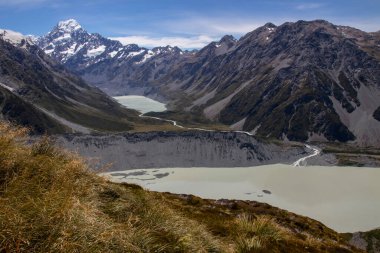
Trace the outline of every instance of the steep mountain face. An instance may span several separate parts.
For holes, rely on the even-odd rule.
[[[104,131],[119,131],[132,129],[134,126],[133,122],[139,122],[138,112],[125,109],[98,89],[88,85],[81,79],[67,72],[63,66],[50,59],[40,48],[33,44],[31,39],[15,32],[3,30],[0,34],[0,105],[1,117],[21,124],[31,126],[36,133],[48,132],[52,133],[63,132],[81,132],[88,133],[95,130]]]
[[[37,44],[51,57],[64,65],[69,69],[80,74],[85,80],[113,95],[128,94],[126,93],[142,94],[147,92],[158,94],[152,90],[152,86],[147,85],[148,81],[154,80],[163,73],[167,73],[167,66],[171,66],[179,56],[190,53],[181,51],[178,47],[159,47],[151,49],[142,48],[134,44],[124,46],[119,42],[105,38],[98,34],[90,34],[86,31],[74,20],[70,19],[58,23],[51,32],[37,40]]]
[[[74,20],[70,19],[70,20],[60,22],[48,35],[37,40],[37,44],[50,56],[62,63],[67,63],[68,66],[76,65],[81,68],[95,63],[98,56],[104,53],[104,55],[110,57],[116,53],[122,47],[121,43],[104,38],[97,34],[89,34]]]
[[[252,132],[262,136],[303,141],[309,140],[354,141],[361,145],[380,145],[380,125],[376,118],[376,110],[380,104],[380,87],[379,38],[377,33],[373,34],[363,32],[353,28],[336,26],[325,21],[316,21],[310,22],[300,21],[295,23],[286,23],[278,27],[270,23],[246,35],[221,54],[215,54],[210,48],[211,44],[194,56],[193,60],[184,60],[163,78],[157,81],[163,87],[169,87],[174,90],[180,90],[192,101],[186,105],[186,110],[200,111],[207,117],[227,124],[234,128]],[[205,57],[203,52],[208,49]]]
[[[81,76],[110,93],[158,95],[171,102],[172,107],[203,115],[210,119],[229,125],[234,129],[248,131],[260,136],[301,141],[313,140],[324,141],[354,141],[361,145],[380,145],[380,123],[378,113],[380,106],[380,33],[368,33],[349,27],[337,26],[323,20],[309,21],[300,21],[276,26],[269,23],[245,35],[237,41],[232,36],[225,36],[218,42],[214,42],[195,53],[177,51],[155,55],[143,62],[135,60],[103,60],[81,70]]]
[[[303,141],[309,140],[349,141],[354,140],[363,145],[375,145],[380,143],[380,124],[372,115],[380,104],[380,71],[378,37],[352,28],[336,26],[325,21],[308,22],[301,21],[294,23],[286,23],[278,27],[268,24],[244,36],[223,54],[215,55],[205,60],[201,50],[193,61],[184,61],[158,83],[166,84],[181,90],[193,99],[186,109],[202,111],[207,117],[223,122],[235,128],[253,132],[263,136]]]

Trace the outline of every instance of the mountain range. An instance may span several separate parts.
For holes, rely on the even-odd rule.
[[[351,27],[335,25],[323,20],[290,22],[277,26],[271,23],[267,23],[237,40],[231,36],[224,36],[220,41],[211,43],[198,51],[183,51],[176,47],[159,47],[151,49],[142,48],[135,45],[123,45],[119,42],[104,38],[98,34],[89,34],[74,20],[68,20],[59,23],[51,32],[37,40],[37,44],[51,57],[78,74],[87,81],[111,95],[142,94],[169,102],[170,108],[179,111],[187,111],[227,125],[234,129],[248,131],[260,136],[286,140],[307,141],[336,141],[343,142],[352,141],[360,145],[380,145],[380,32],[368,33]]]
[[[2,43],[3,57],[16,61],[15,54],[31,60],[22,60],[22,68],[34,69],[38,64],[42,71],[34,74],[34,80],[51,78],[56,81],[54,88],[47,86],[34,93],[24,87],[25,79],[20,73],[12,73],[12,79],[3,74],[1,79],[3,94],[9,97],[10,88],[17,89],[18,98],[23,97],[28,104],[39,100],[39,112],[43,107],[47,115],[62,124],[62,118],[76,124],[89,124],[90,118],[83,122],[84,117],[61,111],[50,106],[56,103],[47,102],[42,105],[40,100],[36,99],[41,91],[47,94],[44,99],[62,97],[59,90],[70,87],[60,81],[85,87],[86,92],[103,96],[100,90],[88,86],[85,82],[97,87],[110,95],[136,94],[149,96],[168,103],[170,109],[179,113],[188,113],[227,125],[232,129],[248,131],[258,136],[285,140],[353,142],[362,146],[379,146],[380,139],[380,32],[368,33],[351,27],[335,25],[323,20],[290,22],[278,26],[268,23],[238,39],[227,35],[217,42],[213,42],[198,51],[184,51],[177,47],[166,46],[149,49],[133,44],[125,45],[97,34],[90,34],[75,20],[71,19],[58,23],[47,35],[40,37],[25,36],[21,40],[17,33],[3,30]],[[81,92],[73,92],[70,88],[64,105],[77,106],[78,100],[96,110],[102,110],[110,104],[116,108],[117,104],[104,95],[105,103],[98,103],[99,99],[90,99],[88,95],[79,98]],[[124,127],[115,127],[120,130],[132,129],[131,122],[138,120],[135,112],[127,112],[124,118]],[[99,118],[111,120],[106,125],[111,126],[126,110],[119,109]],[[12,72],[15,65],[9,63],[1,66],[3,73]],[[54,72],[53,76],[43,77],[47,72]],[[10,116],[10,109],[2,114]]]
[[[379,157],[376,147],[380,147],[380,32],[369,33],[350,27],[335,25],[323,20],[290,22],[278,26],[268,23],[238,39],[227,35],[199,50],[184,51],[177,47],[144,48],[134,44],[125,45],[97,34],[90,34],[73,19],[60,22],[46,35],[41,37],[27,36],[8,30],[0,30],[0,118],[30,127],[33,134],[86,133],[82,135],[64,134],[66,146],[77,152],[82,147],[83,155],[104,156],[120,167],[141,167],[140,158],[147,167],[168,166],[169,162],[175,167],[200,162],[202,166],[243,165],[237,158],[243,158],[244,164],[257,164],[296,157],[311,158],[310,153],[299,143],[256,141],[256,137],[301,141],[330,141],[320,145],[327,163],[333,154],[354,155],[367,161],[359,166],[368,164],[368,157]],[[133,251],[139,252],[154,249],[165,251],[187,251],[237,249],[239,245],[256,243],[251,239],[258,237],[257,246],[263,253],[269,247],[279,252],[361,252],[346,242],[369,252],[378,252],[379,230],[342,235],[335,232],[316,221],[254,201],[218,200],[205,200],[190,195],[149,192],[135,185],[109,183],[88,173],[85,165],[43,140],[25,138],[26,129],[15,128],[9,124],[0,122],[2,137],[2,180],[5,221],[3,225],[5,250],[15,251],[47,249],[53,251],[69,247],[93,250],[95,245],[108,250]],[[171,111],[160,113],[160,117],[191,115],[201,122],[221,123],[233,129],[247,131],[242,133],[202,131],[164,132],[175,127],[161,121],[141,117],[137,111],[123,107],[109,96],[139,94],[167,102]],[[331,142],[350,142],[367,148],[336,144]],[[154,133],[124,134],[125,131],[149,131],[153,129]],[[257,230],[264,230],[262,242]],[[58,238],[51,235],[52,230],[57,231]],[[73,205],[67,202],[68,196],[73,200]],[[120,134],[103,134],[111,132],[124,132]],[[268,233],[275,235],[268,241]],[[342,160],[350,165],[352,160]]]
[[[47,55],[34,42],[34,38],[15,32],[7,30],[0,30],[0,118],[31,127],[34,133],[57,133],[76,132],[87,133],[99,131],[110,131],[115,132],[131,130],[140,125],[151,123],[138,117],[139,112],[125,108],[97,88],[89,85],[79,77],[71,72]]]
[[[166,46],[147,49],[134,44],[123,46],[120,42],[105,38],[98,34],[91,34],[84,30],[78,22],[72,19],[60,22],[45,36],[39,38],[36,42],[47,54],[57,61],[61,63],[70,70],[80,75],[88,82],[102,89],[111,95],[138,94],[143,94],[150,90],[150,94],[159,93],[151,91],[154,87],[148,84],[161,74],[169,71],[167,68],[183,55],[191,53],[183,51],[177,47]]]

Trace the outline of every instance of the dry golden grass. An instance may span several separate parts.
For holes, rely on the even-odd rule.
[[[275,244],[279,242],[287,239],[287,231],[282,227],[277,224],[274,219],[269,217],[263,216],[259,216],[255,218],[251,215],[243,213],[236,219],[236,223],[238,232],[237,239],[237,251],[242,253],[259,251],[263,250],[268,249],[269,244]]]
[[[20,128],[16,128],[8,124],[1,124],[0,129],[0,171],[1,175],[0,194],[0,252],[221,252],[223,247],[219,240],[210,234],[205,227],[178,214],[152,197],[143,190],[132,190],[128,188],[110,184],[103,179],[89,172],[81,159],[73,155],[56,149],[46,138],[30,146],[25,145],[27,130]]]

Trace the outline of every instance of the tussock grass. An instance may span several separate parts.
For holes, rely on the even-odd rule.
[[[268,245],[272,245],[287,239],[287,233],[285,229],[277,224],[274,219],[269,217],[263,216],[259,216],[255,218],[251,215],[243,213],[236,219],[236,223],[238,232],[237,241],[237,251],[242,253],[251,252],[257,252],[268,249]]]
[[[165,205],[161,206],[159,202],[142,189],[133,189],[111,184],[89,172],[87,168],[79,157],[57,149],[45,138],[32,145],[26,145],[27,137],[27,130],[23,128],[18,128],[8,124],[0,124],[0,131],[0,252],[221,252],[223,248],[218,240],[209,233],[205,227],[178,214]],[[123,199],[118,200],[122,195]]]

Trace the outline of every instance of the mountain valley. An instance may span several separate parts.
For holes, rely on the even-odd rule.
[[[167,102],[170,110],[181,112],[186,111],[212,121],[224,124],[236,130],[248,131],[262,137],[298,141],[326,141],[353,142],[360,146],[377,146],[380,142],[380,122],[377,117],[380,106],[380,62],[379,33],[367,33],[347,26],[337,26],[323,20],[290,22],[277,26],[269,23],[249,33],[237,40],[231,36],[225,36],[218,42],[214,42],[197,51],[190,52],[170,47],[147,49],[132,44],[124,46],[120,43],[102,37],[98,34],[89,34],[74,20],[61,22],[48,34],[38,39],[38,44],[44,51],[69,69],[74,70],[90,83],[112,95],[141,94]],[[304,119],[305,112],[309,112],[308,117]]]
[[[79,77],[66,70],[63,66],[53,60],[34,44],[31,38],[8,30],[3,30],[0,35],[0,56],[1,72],[0,76],[1,114],[3,118],[32,128],[35,133],[64,133],[71,132],[90,133],[94,131],[105,132],[118,132],[136,129],[141,125],[153,124],[159,127],[163,122],[139,118],[137,111],[127,109],[95,87],[89,85]]]
[[[337,25],[324,20],[286,22],[280,25],[267,23],[237,38],[229,34],[199,49],[184,50],[176,46],[142,47],[136,44],[126,44],[86,30],[73,18],[57,23],[49,33],[39,37],[0,28],[0,252],[290,252],[364,252],[375,253],[380,252],[376,200],[378,189],[375,178],[380,161],[380,32],[366,32],[352,27]],[[336,228],[319,217],[342,218],[345,208],[358,224],[365,219],[365,232],[337,233],[360,230]],[[200,191],[203,187],[212,194],[197,198],[186,186]],[[315,213],[301,212],[305,205]]]

